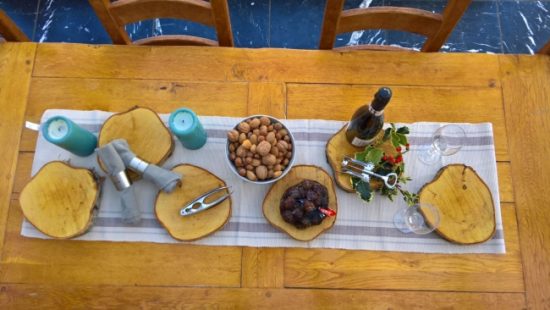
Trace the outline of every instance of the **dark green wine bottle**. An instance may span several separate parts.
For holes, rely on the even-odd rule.
[[[356,110],[351,119],[346,130],[346,137],[348,142],[357,147],[363,147],[372,144],[383,127],[384,121],[384,117],[383,113],[384,109],[389,102],[392,96],[391,88],[385,87],[381,87],[376,93],[373,100],[370,105],[365,105]]]

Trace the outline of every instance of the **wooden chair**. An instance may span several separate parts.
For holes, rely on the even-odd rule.
[[[440,49],[472,0],[449,0],[442,14],[438,14],[416,8],[394,7],[374,7],[343,10],[344,0],[328,0],[325,9],[323,26],[321,32],[320,49],[333,49],[334,44],[337,34],[368,29],[383,29],[410,32],[426,36],[427,40],[420,51],[426,52],[435,52]],[[385,50],[409,50],[404,48],[382,45],[358,45],[336,48],[337,50],[356,49]]]
[[[112,2],[108,0],[88,0],[115,44],[162,45],[187,45],[210,46],[233,46],[233,40],[227,4],[227,0],[211,0],[210,2],[201,0],[120,0]],[[205,25],[215,27],[217,34],[218,42],[204,38],[186,35],[164,35],[138,40],[132,42],[125,30],[124,26],[131,23],[154,18],[166,18],[185,19]]]
[[[539,54],[543,54],[550,55],[550,41],[549,41],[536,53]]]
[[[29,39],[15,24],[3,10],[0,10],[0,42],[4,41],[10,41],[23,42],[30,41]]]

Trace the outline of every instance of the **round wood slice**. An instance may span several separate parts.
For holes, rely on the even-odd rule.
[[[327,188],[329,199],[328,207],[337,212],[337,199],[334,185],[331,177],[326,171],[316,166],[302,165],[297,165],[290,170],[287,175],[273,185],[268,192],[263,203],[263,213],[267,220],[276,228],[288,234],[293,238],[300,241],[309,241],[314,239],[323,232],[331,228],[335,224],[336,216],[331,217],[327,217],[318,225],[314,225],[303,229],[299,229],[292,225],[284,221],[280,213],[280,201],[284,193],[288,188],[297,184],[305,180],[311,180],[316,181],[323,185]]]
[[[344,156],[349,156],[353,158],[355,153],[363,151],[365,147],[355,147],[347,141],[345,134],[347,123],[335,134],[327,141],[326,150],[326,154],[327,160],[333,171],[335,181],[338,186],[345,191],[350,192],[354,192],[351,181],[351,176],[341,173],[341,164]],[[391,155],[396,155],[396,151],[392,144],[388,141],[381,146],[385,153]],[[378,189],[382,184],[381,180],[371,179],[371,189]]]
[[[166,127],[156,113],[148,108],[134,107],[128,111],[112,115],[106,120],[101,129],[98,140],[99,148],[116,139],[125,139],[128,143],[132,151],[140,158],[147,162],[159,165],[163,163],[170,155],[173,151],[174,145],[170,131]],[[98,156],[98,161],[103,170],[105,169]],[[132,174],[132,178],[136,179],[136,174]]]
[[[181,187],[177,187],[172,193],[159,192],[155,204],[155,210],[156,216],[161,223],[173,238],[184,241],[189,241],[199,239],[211,234],[224,226],[230,217],[232,201],[230,197],[221,203],[209,209],[193,215],[184,217],[180,216],[180,211],[184,206],[205,193],[219,187],[226,186],[225,182],[213,174],[206,170],[189,164],[184,164],[173,167],[172,171],[182,174],[184,177]],[[206,200],[206,202],[213,201],[219,197],[225,195],[228,191],[221,191]]]
[[[70,238],[83,234],[91,226],[97,199],[99,194],[99,187],[93,175],[89,170],[81,168],[74,168],[62,162],[55,161],[45,165],[40,170],[23,189],[19,198],[22,211],[26,219],[40,231],[50,237],[63,239]]]
[[[428,203],[437,208],[440,214],[440,224],[435,231],[444,238],[449,241],[461,244],[472,244],[484,242],[492,237],[496,229],[496,225],[494,205],[491,193],[488,187],[471,167],[459,164],[453,164],[444,167],[439,171],[433,181],[425,185],[419,192],[419,203]],[[426,219],[428,223],[433,224],[433,217],[428,215]]]

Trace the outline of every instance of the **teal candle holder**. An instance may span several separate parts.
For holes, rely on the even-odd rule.
[[[42,127],[42,133],[46,140],[76,155],[83,157],[91,155],[95,150],[97,146],[97,137],[90,132],[80,127],[68,118],[61,116],[54,116],[47,121]]]
[[[207,142],[207,134],[197,116],[192,110],[185,108],[181,108],[171,113],[169,120],[169,125],[171,132],[175,135],[185,148],[193,150],[201,148]]]

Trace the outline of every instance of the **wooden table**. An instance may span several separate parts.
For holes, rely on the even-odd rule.
[[[550,309],[550,201],[546,185],[550,183],[549,144],[545,139],[550,131],[550,56],[532,56],[388,52],[351,52],[175,47],[142,47],[20,43],[0,45],[0,140],[2,147],[0,154],[0,237],[2,241],[0,271],[0,305],[25,308],[33,306],[99,307],[134,306],[146,307],[207,305],[225,307],[314,307],[445,308]],[[184,105],[203,115],[241,116],[262,113],[282,118],[318,118],[346,120],[358,106],[368,101],[379,85],[392,86],[395,95],[385,117],[390,121],[412,122],[417,121],[492,122],[494,128],[502,210],[507,251],[505,255],[474,254],[456,255],[335,250],[323,249],[216,247],[166,244],[91,242],[29,239],[20,236],[22,216],[17,197],[30,176],[36,133],[23,129],[24,120],[38,121],[44,110],[52,108],[121,111],[136,105],[149,106],[164,114]]]

